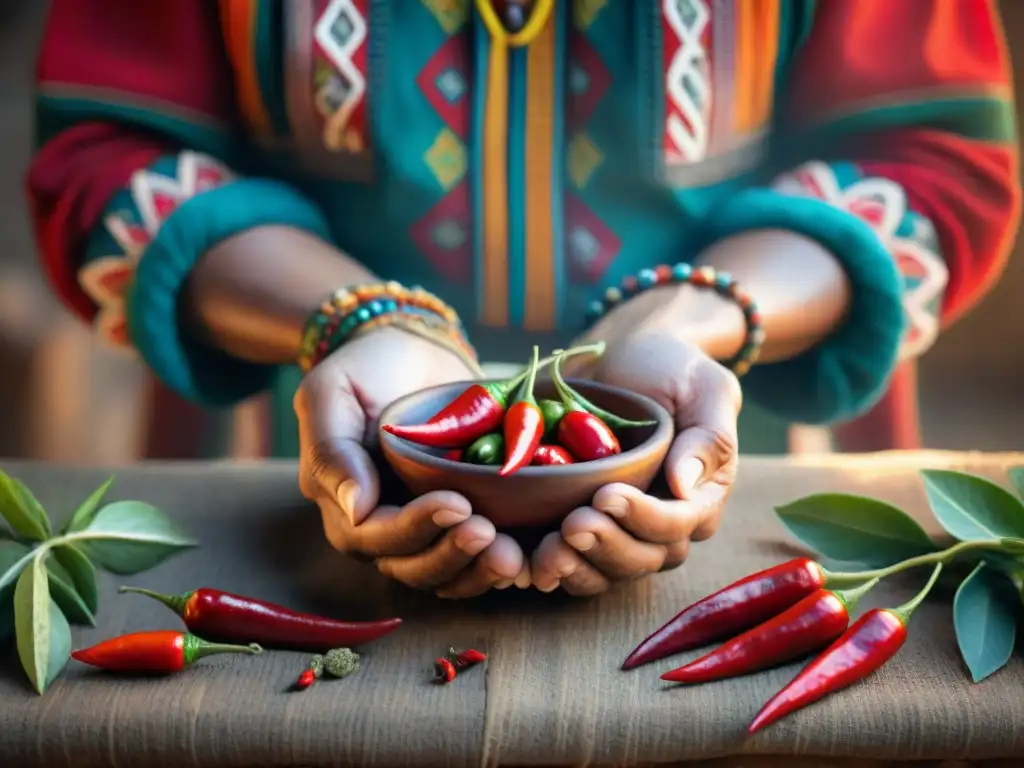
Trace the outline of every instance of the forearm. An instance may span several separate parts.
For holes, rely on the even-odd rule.
[[[375,276],[359,264],[315,236],[289,227],[268,226],[255,228],[229,238],[207,252],[196,265],[187,284],[182,307],[183,317],[192,333],[202,340],[236,357],[252,362],[272,364],[291,364],[297,359],[303,324],[333,290],[342,286],[373,281]]]
[[[759,361],[774,362],[795,357],[820,343],[842,322],[850,303],[850,285],[843,268],[831,253],[815,241],[790,232],[765,230],[746,233],[719,241],[705,251],[695,265],[708,265],[733,276],[741,287],[757,303],[765,329],[765,341]],[[619,308],[624,326],[673,335],[698,344],[708,355],[720,360],[732,359],[744,344],[746,328],[742,312],[736,303],[704,288],[685,285],[658,289],[641,295]]]

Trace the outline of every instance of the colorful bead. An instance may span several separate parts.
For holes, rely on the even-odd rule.
[[[588,305],[586,313],[587,324],[591,325],[626,299],[651,288],[672,284],[688,284],[713,290],[718,294],[735,302],[743,310],[746,327],[746,337],[739,354],[727,364],[738,377],[744,375],[758,358],[765,336],[761,318],[756,305],[749,295],[741,291],[733,277],[728,272],[719,272],[709,265],[693,268],[689,263],[681,262],[674,265],[660,265],[652,269],[641,270],[635,277],[627,277],[622,280],[620,288],[610,287],[606,289],[602,300],[593,301]]]

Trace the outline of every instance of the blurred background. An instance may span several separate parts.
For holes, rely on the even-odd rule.
[[[36,263],[22,186],[31,151],[30,84],[46,3],[3,0],[0,4],[0,456],[89,464],[117,464],[141,458],[254,457],[263,452],[260,424],[262,404],[256,400],[229,413],[200,415],[167,394],[151,381],[139,363],[95,344],[87,330],[66,313],[48,291]],[[1024,300],[1024,256],[1020,240],[1002,282],[978,308],[945,335],[923,359],[920,370],[923,432],[927,448],[994,451],[1024,449]],[[1018,81],[1024,81],[1024,0],[1005,0],[1001,3]]]

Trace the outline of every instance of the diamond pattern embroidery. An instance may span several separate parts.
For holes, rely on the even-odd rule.
[[[136,172],[130,180],[129,189],[135,209],[115,212],[106,216],[103,224],[122,253],[91,260],[78,273],[79,283],[83,290],[99,308],[95,322],[95,330],[103,341],[116,348],[127,349],[130,343],[125,316],[125,302],[139,259],[166,219],[186,200],[200,193],[227,183],[233,177],[225,168],[208,156],[184,151],[178,156],[176,174],[171,178],[145,168]]]
[[[577,189],[581,189],[585,187],[593,174],[602,163],[604,158],[601,152],[592,142],[586,134],[578,134],[571,141],[568,153],[568,164],[570,178]]]
[[[434,109],[452,131],[461,137],[465,137],[468,129],[469,117],[469,98],[470,83],[469,64],[466,49],[466,41],[457,37],[453,37],[440,47],[416,78],[416,84]]]
[[[468,183],[464,181],[443,198],[421,219],[413,227],[410,234],[418,249],[425,254],[442,279],[457,283],[465,283],[470,279],[471,249],[471,232],[468,219],[469,201]]]
[[[667,101],[665,132],[665,148],[668,163],[690,163],[703,159],[707,149],[711,102],[707,38],[710,31],[710,12],[706,0],[664,0],[663,19],[665,52],[669,63],[665,78]]]
[[[329,67],[318,67],[316,82],[316,102],[324,120],[324,144],[331,150],[359,151],[365,144],[365,81],[367,29],[362,10],[365,0],[330,0],[315,25],[313,34],[317,52]]]
[[[576,281],[591,284],[599,281],[621,248],[621,243],[615,234],[575,195],[566,194],[567,248],[572,273]]]
[[[424,159],[445,191],[449,189],[462,179],[466,171],[467,161],[464,145],[449,129],[445,128],[439,132],[431,146],[424,155]]]
[[[948,281],[948,270],[938,251],[938,240],[933,226],[928,220],[909,209],[905,193],[900,185],[888,179],[877,177],[862,178],[845,188],[841,186],[832,169],[826,163],[809,163],[777,179],[773,186],[778,191],[788,194],[814,197],[849,212],[868,223],[892,255],[904,279],[903,305],[907,316],[907,328],[900,354],[905,359],[919,356],[933,344],[939,332],[939,306]]]
[[[570,55],[568,79],[569,91],[569,103],[567,109],[567,122],[570,131],[582,130],[590,119],[611,83],[611,76],[598,54],[585,35],[575,30],[570,39]]]
[[[470,0],[422,0],[423,4],[431,11],[438,23],[448,35],[452,35],[461,28],[468,18]]]

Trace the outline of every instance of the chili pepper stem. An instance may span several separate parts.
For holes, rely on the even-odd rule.
[[[902,605],[889,611],[894,615],[906,626],[910,618],[914,611],[924,600],[933,588],[937,581],[944,566],[942,563],[937,563],[928,581],[919,593]]]
[[[843,602],[849,614],[854,612],[860,599],[875,586],[877,585],[880,579],[876,577],[857,587],[847,590],[838,591],[832,590],[835,595]]]
[[[566,350],[557,355],[552,368],[552,377],[554,385],[559,396],[568,411],[581,411],[589,413],[597,417],[613,428],[649,427],[657,423],[653,420],[643,420],[637,421],[622,418],[596,405],[566,383],[561,373],[561,363],[565,358],[576,354],[576,350]]]
[[[859,584],[874,578],[882,579],[912,568],[935,564],[946,565],[962,554],[974,551],[997,551],[1008,549],[1001,540],[981,540],[977,541],[961,542],[943,550],[913,557],[883,568],[859,572],[834,572],[826,571],[826,582],[829,587],[835,587],[845,583]]]
[[[122,594],[129,593],[140,594],[156,600],[162,603],[174,612],[180,616],[184,616],[188,601],[192,596],[194,592],[188,592],[178,595],[169,595],[160,593],[146,589],[128,586],[121,586],[118,591]]]
[[[264,648],[254,642],[247,645],[240,645],[208,642],[188,633],[184,639],[184,655],[186,665],[208,656],[227,653],[239,653],[253,655],[258,655],[262,653]]]
[[[545,368],[555,362],[558,357],[563,356],[567,357],[581,355],[601,356],[605,348],[605,342],[601,341],[593,344],[574,347],[567,350],[556,350],[550,355],[537,360],[537,370],[533,371],[535,379],[536,372]],[[500,385],[500,393],[506,397],[516,390],[532,374],[529,366],[520,373]]]

